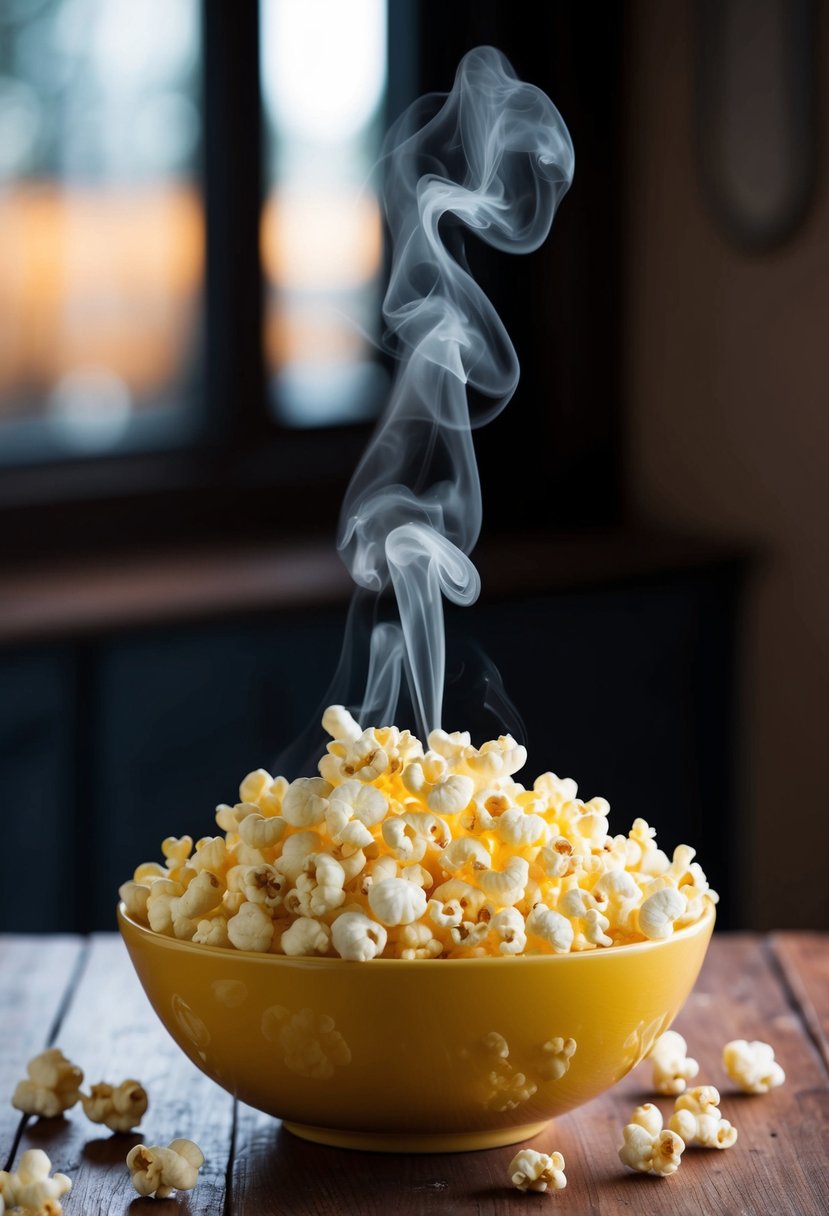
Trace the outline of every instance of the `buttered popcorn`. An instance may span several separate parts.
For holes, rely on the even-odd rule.
[[[63,1173],[49,1174],[52,1168],[50,1158],[42,1149],[31,1149],[23,1153],[17,1171],[13,1172],[0,1171],[0,1212],[18,1213],[22,1216],[62,1216],[63,1207],[60,1201],[71,1189],[71,1180]]]
[[[392,727],[363,728],[343,706],[331,706],[322,720],[332,738],[314,776],[289,781],[258,768],[241,781],[238,804],[218,806],[215,819],[223,835],[169,837],[162,844],[163,862],[145,862],[119,890],[128,914],[156,932],[205,945],[297,956],[320,955],[365,962],[375,958],[423,959],[570,953],[663,938],[698,920],[717,899],[688,845],[679,845],[671,859],[657,847],[652,827],[638,818],[627,835],[609,835],[609,804],[602,798],[580,801],[575,782],[545,772],[528,789],[514,778],[526,761],[526,750],[507,734],[475,748],[466,732],[431,731],[425,746],[409,732]]]

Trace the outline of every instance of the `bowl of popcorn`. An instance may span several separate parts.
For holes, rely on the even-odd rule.
[[[140,980],[159,1017],[186,1054],[219,1085],[305,1138],[338,1146],[397,1151],[451,1151],[511,1144],[536,1134],[550,1120],[608,1089],[645,1056],[676,1015],[696,981],[713,927],[716,897],[688,845],[666,856],[643,818],[623,835],[610,835],[607,801],[578,799],[576,783],[547,771],[527,787],[516,780],[527,752],[508,735],[475,747],[466,733],[432,731],[425,746],[409,732],[392,727],[363,729],[343,707],[333,705],[322,718],[331,740],[314,776],[288,781],[259,769],[242,780],[238,802],[216,808],[217,836],[166,838],[161,860],[143,863],[120,889],[119,926]]]

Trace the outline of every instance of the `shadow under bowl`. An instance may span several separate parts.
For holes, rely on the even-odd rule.
[[[565,955],[443,960],[376,959],[364,964],[328,958],[296,958],[210,947],[161,936],[131,919],[120,905],[117,920],[135,970],[156,1013],[179,1046],[205,1074],[245,1103],[282,1119],[288,1129],[304,1138],[331,1145],[385,1151],[456,1151],[509,1145],[537,1134],[550,1119],[583,1104],[614,1085],[644,1057],[681,1008],[698,976],[714,925],[714,910],[668,939]]]

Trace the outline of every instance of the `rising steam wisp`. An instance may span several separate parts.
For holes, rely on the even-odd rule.
[[[543,91],[518,80],[501,52],[484,46],[466,54],[459,67],[453,88],[446,98],[424,97],[410,107],[390,130],[385,146],[386,176],[384,203],[393,249],[391,277],[382,312],[400,362],[388,406],[352,479],[341,513],[338,547],[358,586],[377,593],[392,584],[401,624],[379,626],[371,643],[371,664],[363,712],[388,714],[370,721],[392,721],[403,666],[405,670],[421,738],[440,725],[445,663],[442,596],[462,605],[473,603],[481,583],[469,556],[481,527],[481,494],[472,440],[467,386],[471,386],[490,403],[473,421],[478,426],[496,416],[513,395],[520,373],[514,348],[495,310],[467,269],[459,226],[465,226],[494,248],[520,253],[536,249],[547,236],[557,205],[571,183],[574,164],[573,146],[561,116]],[[451,223],[454,249],[451,253],[442,236]]]

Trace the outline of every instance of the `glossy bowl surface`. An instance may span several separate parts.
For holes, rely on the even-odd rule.
[[[375,960],[362,964],[322,958],[291,958],[203,946],[158,935],[130,919],[122,906],[118,910],[119,927],[140,980],[160,1020],[187,1055],[215,1082],[247,1103],[284,1120],[289,1129],[306,1138],[338,1146],[394,1151],[458,1151],[513,1143],[538,1133],[546,1122],[607,1090],[639,1062],[675,1017],[697,978],[714,925],[714,911],[667,940],[566,955],[454,960]]]

